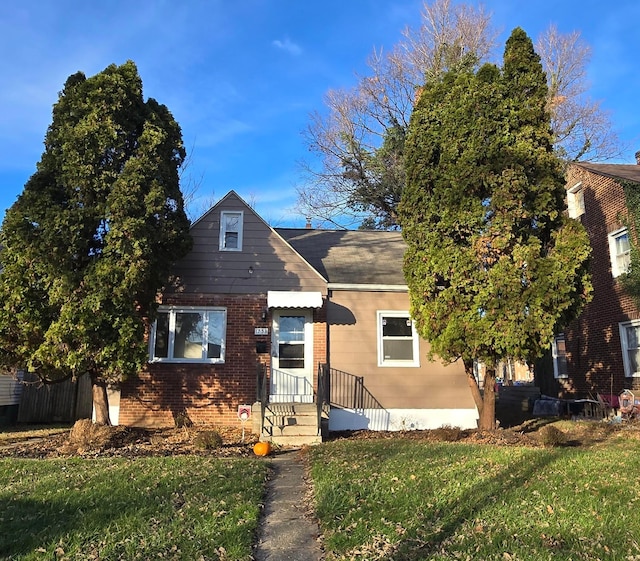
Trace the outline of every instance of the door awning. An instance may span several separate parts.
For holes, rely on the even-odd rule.
[[[286,291],[268,291],[267,296],[267,303],[269,308],[322,308],[322,296],[321,292],[308,292]]]

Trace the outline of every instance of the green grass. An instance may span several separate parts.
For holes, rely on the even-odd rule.
[[[640,447],[637,439],[626,445],[615,444],[590,448],[543,448],[503,447],[457,443],[430,443],[399,438],[387,440],[338,441],[309,450],[317,510],[329,559],[372,560],[532,560],[640,560]]]
[[[198,559],[250,560],[263,494],[267,464],[253,459],[221,459],[182,456],[173,458],[111,459],[60,459],[44,460],[0,459],[0,558],[20,560],[92,559],[97,560],[136,559]]]

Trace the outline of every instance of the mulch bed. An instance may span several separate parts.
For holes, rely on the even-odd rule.
[[[77,456],[94,458],[99,457],[139,457],[185,455],[198,455],[220,457],[248,457],[253,456],[252,446],[258,439],[248,432],[243,443],[241,429],[233,427],[202,427],[150,429],[120,426],[110,427],[94,425],[89,420],[78,421],[70,431],[48,437],[27,439],[0,448],[0,457],[49,458]],[[197,435],[206,430],[215,430],[222,436],[222,445],[217,448],[205,449],[197,445]]]
[[[258,437],[247,431],[243,443],[241,427],[196,427],[149,429],[120,426],[108,427],[95,425],[87,420],[77,422],[71,430],[47,437],[29,438],[0,447],[0,457],[49,458],[78,456],[91,458],[102,457],[125,457],[129,458],[154,456],[197,455],[213,457],[253,457],[253,447]],[[464,430],[454,427],[443,427],[438,429],[395,432],[363,431],[331,432],[328,441],[343,440],[384,439],[401,438],[429,442],[460,442],[504,446],[529,446],[536,447],[550,444],[545,439],[545,426],[549,424],[550,420],[536,419],[515,427],[490,431]],[[574,422],[561,430],[561,440],[551,444],[568,446],[591,446],[596,445],[624,431],[626,437],[640,441],[640,423],[636,422],[623,425],[615,425],[599,422]],[[198,437],[202,432],[216,430],[222,438],[222,446],[205,450],[198,444]]]

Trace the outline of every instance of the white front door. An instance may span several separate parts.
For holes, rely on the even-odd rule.
[[[309,403],[313,402],[313,328],[312,311],[304,309],[274,310],[273,315],[270,402],[296,402]]]

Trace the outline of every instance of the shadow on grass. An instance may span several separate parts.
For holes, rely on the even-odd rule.
[[[151,520],[165,520],[171,522],[176,513],[175,496],[179,488],[175,483],[144,473],[144,466],[136,474],[131,467],[121,469],[123,464],[107,465],[99,475],[93,474],[89,464],[85,470],[73,465],[70,470],[61,461],[53,472],[41,473],[36,466],[31,474],[28,465],[22,468],[18,487],[24,489],[24,478],[33,476],[33,484],[28,490],[29,498],[15,494],[8,496],[6,491],[0,495],[0,558],[12,559],[30,555],[36,558],[56,558],[55,550],[59,545],[64,550],[77,550],[89,558],[91,553],[99,554],[98,548],[110,548],[132,535],[145,535]]]
[[[422,526],[433,526],[438,522],[439,526],[437,533],[431,535],[428,543],[409,539],[398,544],[397,553],[402,560],[409,561],[427,559],[447,549],[461,530],[470,520],[474,520],[482,511],[499,501],[508,501],[512,487],[521,485],[532,477],[544,471],[545,467],[555,462],[560,456],[560,451],[547,450],[537,453],[535,459],[528,454],[516,463],[511,463],[498,475],[491,478],[485,478],[480,482],[467,490],[456,500],[455,507],[441,519],[437,520],[430,516],[424,516],[417,527]],[[504,540],[513,540],[513,535],[505,536]],[[494,541],[500,538],[493,536]]]
[[[439,558],[453,558],[451,550],[458,550],[461,539],[472,542],[474,537],[469,535],[470,523],[497,504],[504,501],[508,502],[519,493],[522,485],[538,476],[563,455],[560,449],[528,449],[519,457],[509,461],[502,466],[492,461],[490,470],[476,483],[464,489],[465,479],[474,479],[478,477],[477,469],[482,469],[484,459],[473,457],[478,447],[462,443],[453,445],[428,443],[424,445],[434,449],[428,460],[429,471],[434,474],[445,473],[453,481],[459,480],[463,487],[462,492],[454,485],[455,497],[434,500],[435,505],[427,505],[429,497],[412,501],[416,507],[410,518],[398,522],[407,531],[399,541],[392,539],[388,542],[388,555],[379,559],[400,559],[410,561]],[[382,461],[387,467],[379,469],[385,474],[395,469],[400,473],[407,461],[407,450],[401,445],[393,446],[390,442],[368,443],[355,441],[349,447],[349,461],[368,465],[372,462]],[[343,499],[333,497],[330,487],[326,502],[317,505],[321,518],[329,514],[334,499],[345,511],[362,500],[369,501],[366,495],[367,479],[362,489],[357,483],[349,489],[344,487],[334,491],[339,495],[352,492],[353,497],[345,508]],[[345,538],[342,545],[335,544],[339,549],[353,547],[359,550],[360,546]],[[477,544],[468,547],[464,545],[459,551],[464,559],[466,554],[472,552]],[[385,506],[378,505],[378,515],[385,518],[394,516],[385,514]],[[513,543],[515,537],[504,535],[504,541]],[[459,465],[459,473],[451,473],[451,466]],[[436,475],[434,493],[440,495]],[[399,496],[398,500],[406,509],[406,504]],[[365,493],[365,499],[359,498],[358,493]],[[347,469],[357,470],[358,466],[353,465]],[[446,487],[450,484],[443,481],[441,487]],[[481,559],[483,554],[479,553],[474,558]],[[396,505],[388,504],[392,512]]]
[[[60,545],[64,551],[67,547],[78,548],[85,554],[91,553],[85,547],[98,549],[101,539],[97,536],[106,537],[109,533],[109,528],[119,526],[119,521],[133,516],[140,517],[140,506],[132,503],[130,493],[126,496],[115,494],[110,498],[103,498],[97,502],[90,498],[83,499],[70,492],[68,498],[60,497],[49,500],[37,500],[21,498],[0,498],[0,507],[2,531],[0,535],[0,559],[12,559],[31,554],[40,553],[40,558],[56,558],[55,549]],[[144,508],[147,520],[155,514],[150,504]],[[171,497],[160,497],[160,504]]]

